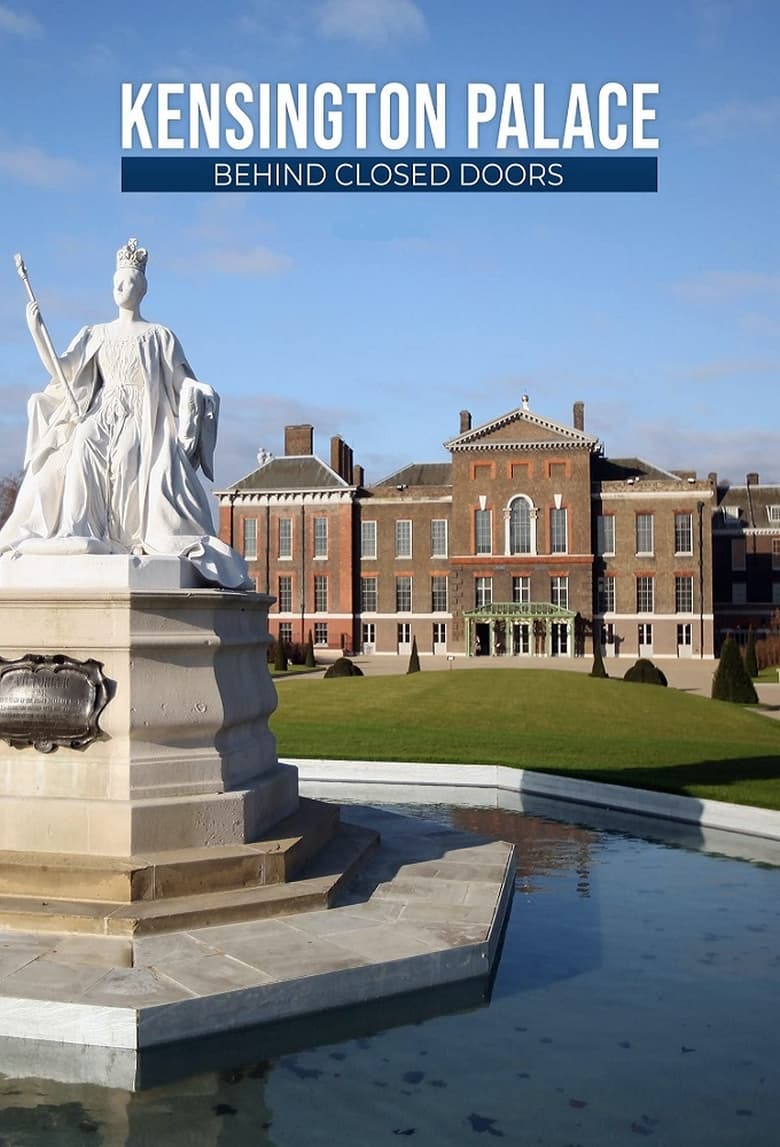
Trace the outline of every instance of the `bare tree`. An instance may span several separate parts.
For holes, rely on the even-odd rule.
[[[13,509],[21,482],[22,478],[22,472],[17,472],[0,479],[0,527],[4,524],[10,515]]]

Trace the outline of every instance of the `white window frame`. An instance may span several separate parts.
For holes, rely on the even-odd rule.
[[[568,511],[566,507],[552,507],[550,510],[549,520],[550,536],[550,552],[554,554],[563,554],[568,553]],[[554,523],[562,521],[563,525],[563,533],[562,546],[560,538],[556,538],[556,529],[558,529]]]
[[[568,610],[569,594],[569,579],[568,575],[553,575],[550,579],[550,597],[551,603],[559,608]]]
[[[654,516],[652,512],[638,512],[635,517],[635,541],[636,547],[635,551],[637,556],[641,555],[646,556],[654,554]],[[642,538],[639,534],[647,532],[646,527],[649,521],[649,538],[650,544],[649,548],[640,548],[641,542],[647,541],[647,537]],[[640,519],[645,524],[640,531]]]
[[[323,646],[327,647],[328,643],[328,622],[314,622],[313,642],[315,646]]]
[[[649,614],[654,613],[655,596],[655,581],[654,577],[647,575],[638,575],[636,579],[636,613]],[[639,603],[643,600],[644,604]]]
[[[398,652],[403,653],[410,651],[412,640],[412,635],[411,622],[398,622],[396,631],[397,637],[397,646]]]
[[[360,581],[360,609],[361,613],[373,613],[377,612],[378,598],[378,578],[375,576],[361,576]],[[373,582],[371,595],[366,595],[366,587]],[[373,606],[366,605],[367,596],[369,600],[373,600]]]
[[[257,560],[257,518],[243,518],[242,530],[243,540],[243,555],[245,559],[250,561]]]
[[[516,575],[512,577],[512,601],[516,604],[530,604],[531,598],[531,580],[530,575]]]
[[[682,614],[692,614],[694,611],[694,579],[692,575],[675,575],[675,613]],[[680,592],[686,582],[687,584],[684,593]],[[681,608],[681,603],[687,604],[687,608]]]
[[[448,520],[446,519],[432,519],[431,524],[431,556],[435,558],[444,558],[448,557]],[[443,533],[443,544],[437,548],[436,527],[439,526],[443,528],[438,533]]]
[[[277,588],[278,594],[278,600],[277,605],[279,613],[291,613],[293,610],[293,588],[291,575],[279,575]],[[286,595],[288,599],[288,604],[283,606],[283,599]],[[283,582],[285,591],[283,594]]]
[[[675,512],[674,519],[674,549],[676,555],[689,555],[693,554],[693,514],[686,512]],[[682,539],[681,535],[685,533],[688,535],[688,548],[683,548],[678,544]],[[686,524],[680,529],[679,526],[683,519],[686,520]]]
[[[278,558],[281,560],[287,560],[292,558],[293,554],[293,519],[289,517],[282,517],[278,519],[277,528]]]
[[[314,613],[328,613],[328,579],[327,575],[314,575]]]
[[[293,637],[293,627],[291,622],[279,622],[278,641],[282,644],[291,644]]]
[[[365,520],[361,522],[361,546],[360,555],[363,560],[372,560],[377,558],[377,524],[376,520]]]
[[[491,555],[493,552],[493,515],[492,510],[477,508],[474,512],[474,553],[480,555]],[[481,539],[481,535],[484,534],[484,526],[486,522],[488,529],[487,548],[485,548],[485,541]]]
[[[506,509],[505,542],[505,554],[510,555],[515,554],[519,555],[530,554],[535,555],[537,551],[537,538],[536,534],[537,514],[532,499],[526,495],[520,494],[512,498],[509,502]],[[529,549],[512,548],[512,522],[513,508],[520,503],[526,504],[528,510],[529,528]]]
[[[475,608],[481,608],[482,606],[491,605],[493,601],[493,580],[492,576],[480,576],[475,578]]]
[[[431,575],[431,613],[444,613],[448,612],[448,579],[446,575]],[[441,596],[443,594],[444,605],[436,604],[437,595]],[[442,583],[438,585],[435,583]]]
[[[767,506],[767,510],[768,520],[773,523],[780,522],[780,505],[776,504]]]
[[[395,557],[401,559],[411,559],[413,555],[412,528],[412,519],[397,519],[395,522]]]
[[[408,613],[412,612],[413,598],[413,580],[411,575],[397,575],[395,581],[395,613]],[[402,599],[405,603],[408,595],[408,605],[401,606]]]
[[[638,650],[651,652],[653,648],[653,623],[649,622],[643,622],[638,624],[637,630],[638,644]]]
[[[323,516],[316,516],[313,520],[313,556],[315,560],[323,560],[328,558],[328,518]]]

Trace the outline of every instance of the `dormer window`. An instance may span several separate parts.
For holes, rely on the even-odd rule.
[[[780,522],[780,505],[769,505],[767,509],[769,521],[775,523]]]

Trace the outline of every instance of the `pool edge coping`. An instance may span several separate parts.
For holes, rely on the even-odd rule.
[[[759,837],[780,842],[780,812],[757,807],[609,784],[497,765],[458,765],[439,763],[311,759],[284,757],[284,762],[296,766],[301,780],[331,783],[354,783],[492,788],[588,805]]]

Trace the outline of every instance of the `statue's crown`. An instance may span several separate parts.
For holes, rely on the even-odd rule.
[[[116,265],[117,269],[125,267],[134,269],[145,272],[148,257],[148,253],[146,249],[138,247],[138,242],[136,238],[129,238],[126,244],[117,251],[116,260]]]

